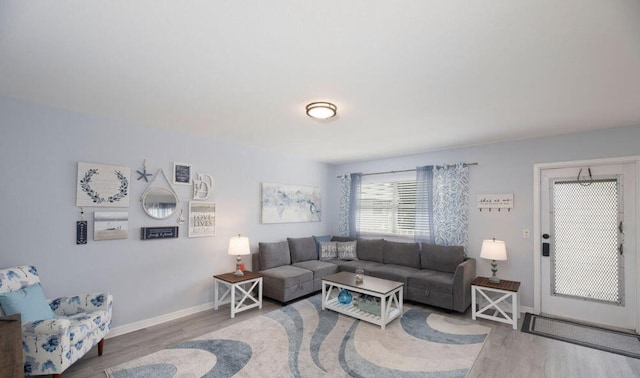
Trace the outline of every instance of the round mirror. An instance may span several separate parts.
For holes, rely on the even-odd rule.
[[[145,212],[151,217],[155,219],[165,219],[173,215],[177,207],[178,199],[176,195],[171,190],[164,188],[150,188],[142,195],[142,205]]]

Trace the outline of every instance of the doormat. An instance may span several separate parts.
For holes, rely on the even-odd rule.
[[[637,334],[628,333],[590,326],[552,318],[526,313],[522,325],[521,331],[596,349],[635,358],[640,359],[640,338]]]

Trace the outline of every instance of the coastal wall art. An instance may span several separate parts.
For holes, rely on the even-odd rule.
[[[94,212],[94,240],[98,241],[99,240],[126,239],[128,238],[128,212]]]
[[[262,183],[262,223],[266,224],[271,223],[312,222],[317,222],[321,221],[321,193],[318,187],[279,184],[271,183]]]

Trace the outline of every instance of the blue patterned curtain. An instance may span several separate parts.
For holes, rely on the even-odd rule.
[[[350,205],[350,199],[351,179],[349,175],[344,175],[340,177],[340,195],[339,222],[339,236],[349,236],[349,225],[350,211],[349,213]]]
[[[358,237],[359,223],[360,194],[361,193],[362,173],[352,173],[350,179],[351,183],[350,190],[349,222],[349,236],[354,237]]]
[[[435,243],[439,245],[452,246],[463,246],[466,254],[468,245],[469,201],[469,168],[460,163],[454,166],[436,167],[433,172],[434,218],[434,231]]]
[[[414,231],[414,238],[417,243],[425,242],[434,243],[433,228],[433,166],[416,167],[416,207]]]

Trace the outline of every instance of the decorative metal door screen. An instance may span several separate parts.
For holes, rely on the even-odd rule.
[[[624,267],[622,210],[623,212],[622,181],[620,176],[605,176],[586,181],[573,179],[554,179],[551,184],[551,205],[552,238],[553,252],[551,256],[551,294],[623,306],[624,302]]]

